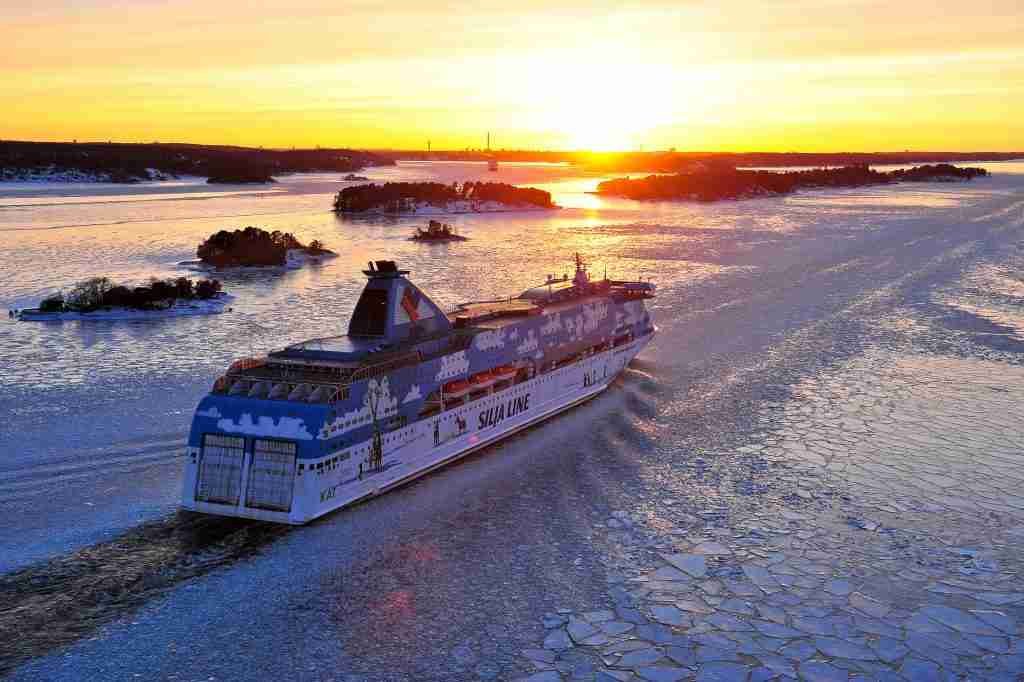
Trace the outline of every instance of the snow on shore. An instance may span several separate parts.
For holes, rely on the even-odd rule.
[[[284,267],[287,269],[298,269],[309,264],[318,264],[326,260],[336,258],[338,254],[332,252],[312,253],[302,249],[288,249],[286,256],[286,263]]]
[[[0,182],[47,183],[69,184],[74,183],[117,183],[124,184],[123,176],[117,180],[113,174],[106,172],[90,172],[73,169],[64,169],[53,166],[48,167],[28,169],[22,168],[0,168]],[[174,176],[153,168],[146,168],[147,177],[141,176],[130,176],[130,180],[139,182],[154,181],[164,181],[178,179]]]
[[[393,211],[386,207],[380,207],[354,213],[355,214],[419,216],[429,216],[474,213],[483,213],[556,210],[557,207],[544,207],[527,204],[510,204],[494,201],[470,201],[463,200],[450,202],[439,206],[425,201],[415,202],[415,208],[411,210]]]
[[[289,249],[286,254],[286,261],[284,265],[251,265],[231,266],[220,268],[199,260],[180,261],[178,265],[193,271],[206,273],[213,272],[218,272],[295,270],[311,264],[319,264],[327,260],[335,258],[339,255],[333,252],[315,253],[310,253],[302,249]]]
[[[225,312],[235,297],[225,293],[219,293],[216,297],[204,300],[178,300],[168,308],[152,310],[142,310],[119,307],[107,308],[89,312],[62,312],[58,313],[42,312],[37,309],[22,309],[16,317],[23,321],[64,321],[87,320],[134,320],[157,319],[174,317],[219,314]]]

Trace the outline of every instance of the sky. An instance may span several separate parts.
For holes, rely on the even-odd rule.
[[[1024,150],[1024,2],[1012,1],[729,0],[615,1],[478,0],[462,5],[419,0],[363,1],[295,0],[284,4],[247,0],[0,0],[0,135],[1,139],[175,141],[281,147],[316,145],[406,149],[483,147],[488,130],[495,148],[695,150],[751,151]]]

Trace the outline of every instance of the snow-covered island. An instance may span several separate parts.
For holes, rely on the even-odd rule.
[[[97,170],[87,170],[60,167],[52,165],[29,168],[20,168],[0,167],[0,182],[39,183],[108,183],[131,184],[141,182],[165,181],[179,178],[179,176],[152,168],[143,169],[139,171]]]
[[[105,277],[97,277],[77,283],[69,292],[59,292],[44,299],[37,308],[29,308],[18,311],[15,317],[24,321],[103,320],[143,319],[224,313],[234,297],[222,291],[221,283],[214,279],[201,279],[195,282],[185,277],[163,280],[153,279],[145,286],[130,287],[116,283]]]
[[[336,213],[400,215],[433,215],[533,210],[551,210],[559,208],[552,202],[550,193],[536,188],[526,188],[500,183],[466,181],[449,185],[432,182],[401,182],[359,185],[342,189],[335,197],[334,208]]]
[[[988,174],[985,169],[968,167],[962,168],[947,164],[933,164],[887,172],[874,170],[867,166],[851,166],[792,171],[742,170],[727,166],[707,167],[686,173],[651,175],[641,178],[619,178],[601,182],[597,188],[597,194],[639,200],[686,200],[708,202],[731,199],[742,199],[789,194],[800,189],[821,188],[845,188],[919,181],[968,181]]]
[[[290,269],[298,268],[308,263],[314,263],[338,256],[335,252],[328,249],[318,240],[311,241],[308,245],[301,242],[291,233],[271,232],[252,226],[232,231],[222,230],[215,233],[202,242],[197,249],[197,255],[202,265],[215,268],[256,267],[284,267]]]

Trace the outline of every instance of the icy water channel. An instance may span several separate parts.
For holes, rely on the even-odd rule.
[[[916,184],[710,205],[608,201],[588,193],[598,180],[561,165],[504,165],[496,177],[477,165],[437,163],[369,170],[373,179],[498,179],[552,190],[562,211],[453,217],[470,242],[430,247],[405,241],[417,220],[335,218],[328,210],[338,176],[295,176],[266,191],[182,183],[140,186],[0,186],[0,307],[22,307],[94,273],[127,280],[181,273],[200,239],[216,229],[257,225],[322,240],[342,255],[321,267],[285,273],[245,272],[222,277],[238,301],[226,315],[145,322],[0,323],[0,511],[0,673],[24,680],[272,678],[323,680],[528,679],[536,680],[1013,679],[1024,672],[1024,582],[1020,546],[1024,538],[1024,366],[1024,165],[987,164],[994,177],[970,184]],[[441,303],[514,292],[566,267],[574,250],[588,256],[597,274],[653,277],[660,287],[652,308],[662,333],[610,392],[581,408],[400,491],[296,530],[177,513],[182,445],[193,405],[231,358],[342,330],[370,258],[394,257]]]

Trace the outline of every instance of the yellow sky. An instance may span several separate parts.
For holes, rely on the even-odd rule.
[[[0,138],[158,140],[280,146],[424,147],[428,138],[436,148],[479,147],[490,129],[497,147],[741,150],[1016,150],[1024,148],[1024,5],[1019,0],[990,2],[793,0],[778,2],[703,1],[647,2],[476,1],[463,6],[401,0],[388,2],[307,0],[274,4],[233,0],[130,1],[35,0],[17,5],[0,0]]]

